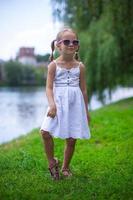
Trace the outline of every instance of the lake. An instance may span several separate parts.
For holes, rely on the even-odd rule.
[[[27,87],[23,88],[19,87],[15,87],[11,88],[7,87],[0,87],[0,144],[10,141],[15,138],[19,137],[20,135],[24,135],[31,131],[34,128],[39,128],[43,120],[43,117],[48,105],[47,98],[46,100],[45,88],[43,87]],[[124,88],[118,87],[113,93],[111,101],[107,96],[106,103],[107,104],[125,98],[133,96],[133,88]],[[98,101],[96,96],[94,94],[90,103],[89,107],[92,110],[96,109],[102,106],[103,106],[101,102]]]

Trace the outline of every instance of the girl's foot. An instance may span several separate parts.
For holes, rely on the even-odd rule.
[[[64,177],[71,177],[72,175],[72,174],[69,168],[62,168],[62,170],[61,171]]]
[[[54,163],[51,164],[48,169],[49,169],[51,176],[53,179],[54,180],[59,180],[60,179],[59,172],[59,163],[58,159],[54,158],[55,162],[54,160]]]

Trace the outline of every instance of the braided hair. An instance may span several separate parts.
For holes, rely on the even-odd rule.
[[[57,40],[53,40],[51,43],[51,46],[52,52],[50,56],[49,60],[52,61],[54,60],[54,56],[53,53],[55,49],[55,41]]]

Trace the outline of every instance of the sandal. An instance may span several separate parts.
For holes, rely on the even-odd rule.
[[[72,173],[69,168],[62,168],[62,170],[61,171],[64,177],[71,177],[72,175]]]
[[[55,159],[55,163],[53,164],[48,168],[50,172],[51,176],[53,179],[54,180],[59,180],[60,179],[59,172],[59,163],[58,159],[55,158],[54,161]]]

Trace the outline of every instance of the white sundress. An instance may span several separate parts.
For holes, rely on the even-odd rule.
[[[47,131],[51,134],[51,136],[63,139],[69,138],[73,138],[88,139],[91,137],[86,112],[85,104],[84,100],[83,95],[79,86],[80,68],[80,64],[76,67],[74,67],[70,69],[63,68],[59,66],[58,65],[54,59],[54,61],[56,64],[56,69],[53,88],[54,98],[57,110],[56,116],[53,118],[47,115],[49,109],[49,105],[48,107],[43,120],[40,130]]]

